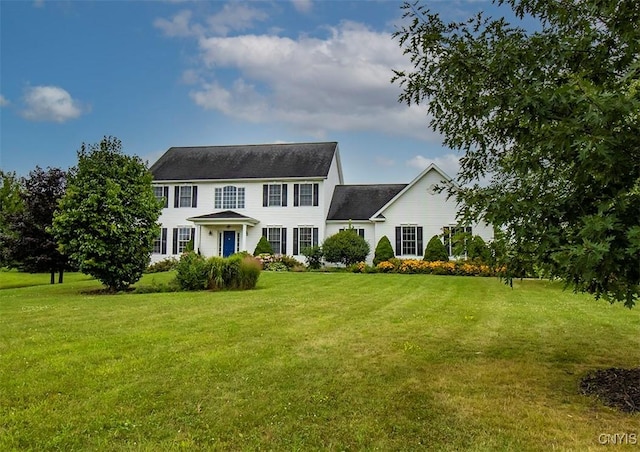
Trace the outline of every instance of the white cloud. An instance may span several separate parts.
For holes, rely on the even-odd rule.
[[[28,120],[62,122],[79,117],[84,111],[78,102],[72,98],[68,92],[62,88],[54,86],[35,86],[27,89],[24,96],[24,100],[26,107],[22,112],[22,116]]]
[[[154,22],[154,26],[162,30],[165,35],[171,37],[185,37],[201,35],[203,31],[202,27],[197,25],[191,25],[190,20],[193,13],[189,10],[183,10],[178,13],[170,20],[162,18],[157,18]]]
[[[2,107],[6,106],[10,104],[10,101],[7,99],[2,95],[0,95],[0,107]]]
[[[247,34],[229,37],[220,36],[200,37],[198,41],[202,66],[199,72],[203,81],[191,93],[192,99],[203,108],[217,110],[229,116],[257,122],[280,122],[322,135],[331,130],[377,130],[431,140],[439,140],[438,136],[429,129],[425,106],[408,107],[397,102],[400,87],[391,84],[392,70],[406,68],[408,63],[397,44],[388,33],[373,31],[359,23],[344,22],[335,27],[328,28],[328,36],[324,39],[306,36],[295,38],[267,35]],[[237,71],[236,79],[227,82],[216,71],[230,72]]]
[[[183,10],[174,15],[170,20],[163,18],[158,18],[154,20],[154,26],[160,29],[167,37],[204,37],[208,34],[212,34],[218,36],[226,36],[229,32],[246,30],[252,28],[256,21],[264,21],[269,17],[264,11],[248,6],[244,3],[235,2],[225,4],[218,13],[207,16],[202,24],[192,21],[192,10]]]
[[[460,168],[459,157],[455,154],[450,153],[433,158],[430,158],[419,155],[415,156],[406,162],[407,166],[415,168],[419,170],[423,170],[433,163],[439,167],[443,171],[451,178],[456,178]]]
[[[298,12],[303,13],[309,13],[312,9],[313,8],[313,4],[312,0],[291,0],[292,3],[294,7]]]

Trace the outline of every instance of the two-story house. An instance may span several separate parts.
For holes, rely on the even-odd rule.
[[[451,246],[449,238],[456,230],[456,203],[434,189],[437,184],[453,182],[433,164],[409,184],[389,185],[344,185],[338,144],[334,142],[231,146],[171,147],[151,168],[157,197],[164,200],[165,206],[160,217],[161,233],[155,243],[152,261],[156,262],[170,256],[178,257],[192,239],[195,249],[206,256],[227,256],[239,251],[253,251],[261,236],[265,236],[277,254],[289,254],[303,261],[302,250],[309,246],[321,244],[325,238],[351,225],[369,242],[372,252],[368,260],[372,260],[374,247],[384,234],[395,244],[397,257],[422,257],[425,241],[434,235],[442,235],[446,245]],[[487,240],[493,239],[492,229],[484,225],[473,225],[473,232]]]

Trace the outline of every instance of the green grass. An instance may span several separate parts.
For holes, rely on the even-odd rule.
[[[69,275],[65,284],[0,289],[0,450],[241,450],[245,449],[316,450],[576,450],[600,449],[599,434],[629,433],[640,437],[640,416],[620,413],[578,393],[579,378],[590,370],[607,367],[632,367],[640,365],[640,312],[562,291],[558,285],[542,281],[521,281],[512,290],[495,279],[382,274],[262,273],[257,290],[242,292],[215,292],[100,295],[90,292],[100,284],[81,275]],[[141,285],[165,284],[172,274],[146,274]],[[22,285],[4,279],[10,273],[0,273],[0,287]]]

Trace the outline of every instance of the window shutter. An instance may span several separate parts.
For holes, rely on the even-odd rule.
[[[174,206],[175,208],[179,207],[179,193],[180,187],[178,186],[176,186],[174,192]]]
[[[418,255],[422,255],[424,250],[423,249],[423,227],[417,227],[417,249],[416,254]]]
[[[312,246],[318,246],[318,241],[319,229],[317,228],[313,228],[312,233]]]
[[[167,228],[162,228],[161,233],[161,254],[167,254]],[[168,191],[168,186],[167,189]]]
[[[298,250],[299,242],[299,229],[294,227],[293,232],[293,255],[297,255],[299,254]],[[295,187],[294,190],[295,192]]]
[[[192,206],[190,206],[194,208],[197,207],[197,186],[193,186],[192,189]]]
[[[299,184],[294,184],[294,207],[300,206],[299,205]],[[294,254],[296,254],[295,252]]]
[[[287,184],[282,184],[282,188],[281,197],[282,197],[281,201],[282,201],[281,205],[283,206],[287,206]]]
[[[173,228],[173,250],[172,254],[174,255],[177,254],[178,246],[178,230],[177,228]]]
[[[263,184],[263,207],[267,207],[268,205],[268,186],[267,184]]]
[[[319,204],[319,185],[318,183],[314,183],[313,186],[313,206],[318,206]]]
[[[395,230],[395,245],[396,249],[395,252],[396,256],[398,256],[402,255],[402,246],[401,248],[402,232],[401,227],[396,227]]]
[[[166,208],[168,207],[169,189],[168,185],[163,187],[164,206]]]
[[[281,254],[286,254],[287,247],[286,238],[286,233],[287,229],[286,228],[282,228],[281,231]]]
[[[365,229],[361,228],[362,229],[358,229],[358,235],[363,238],[365,237]]]

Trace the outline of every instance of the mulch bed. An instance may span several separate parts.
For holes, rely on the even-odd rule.
[[[596,395],[604,404],[618,409],[624,412],[631,413],[640,412],[640,368],[629,369],[613,368],[594,371],[581,379],[580,388],[582,393],[588,395]]]

